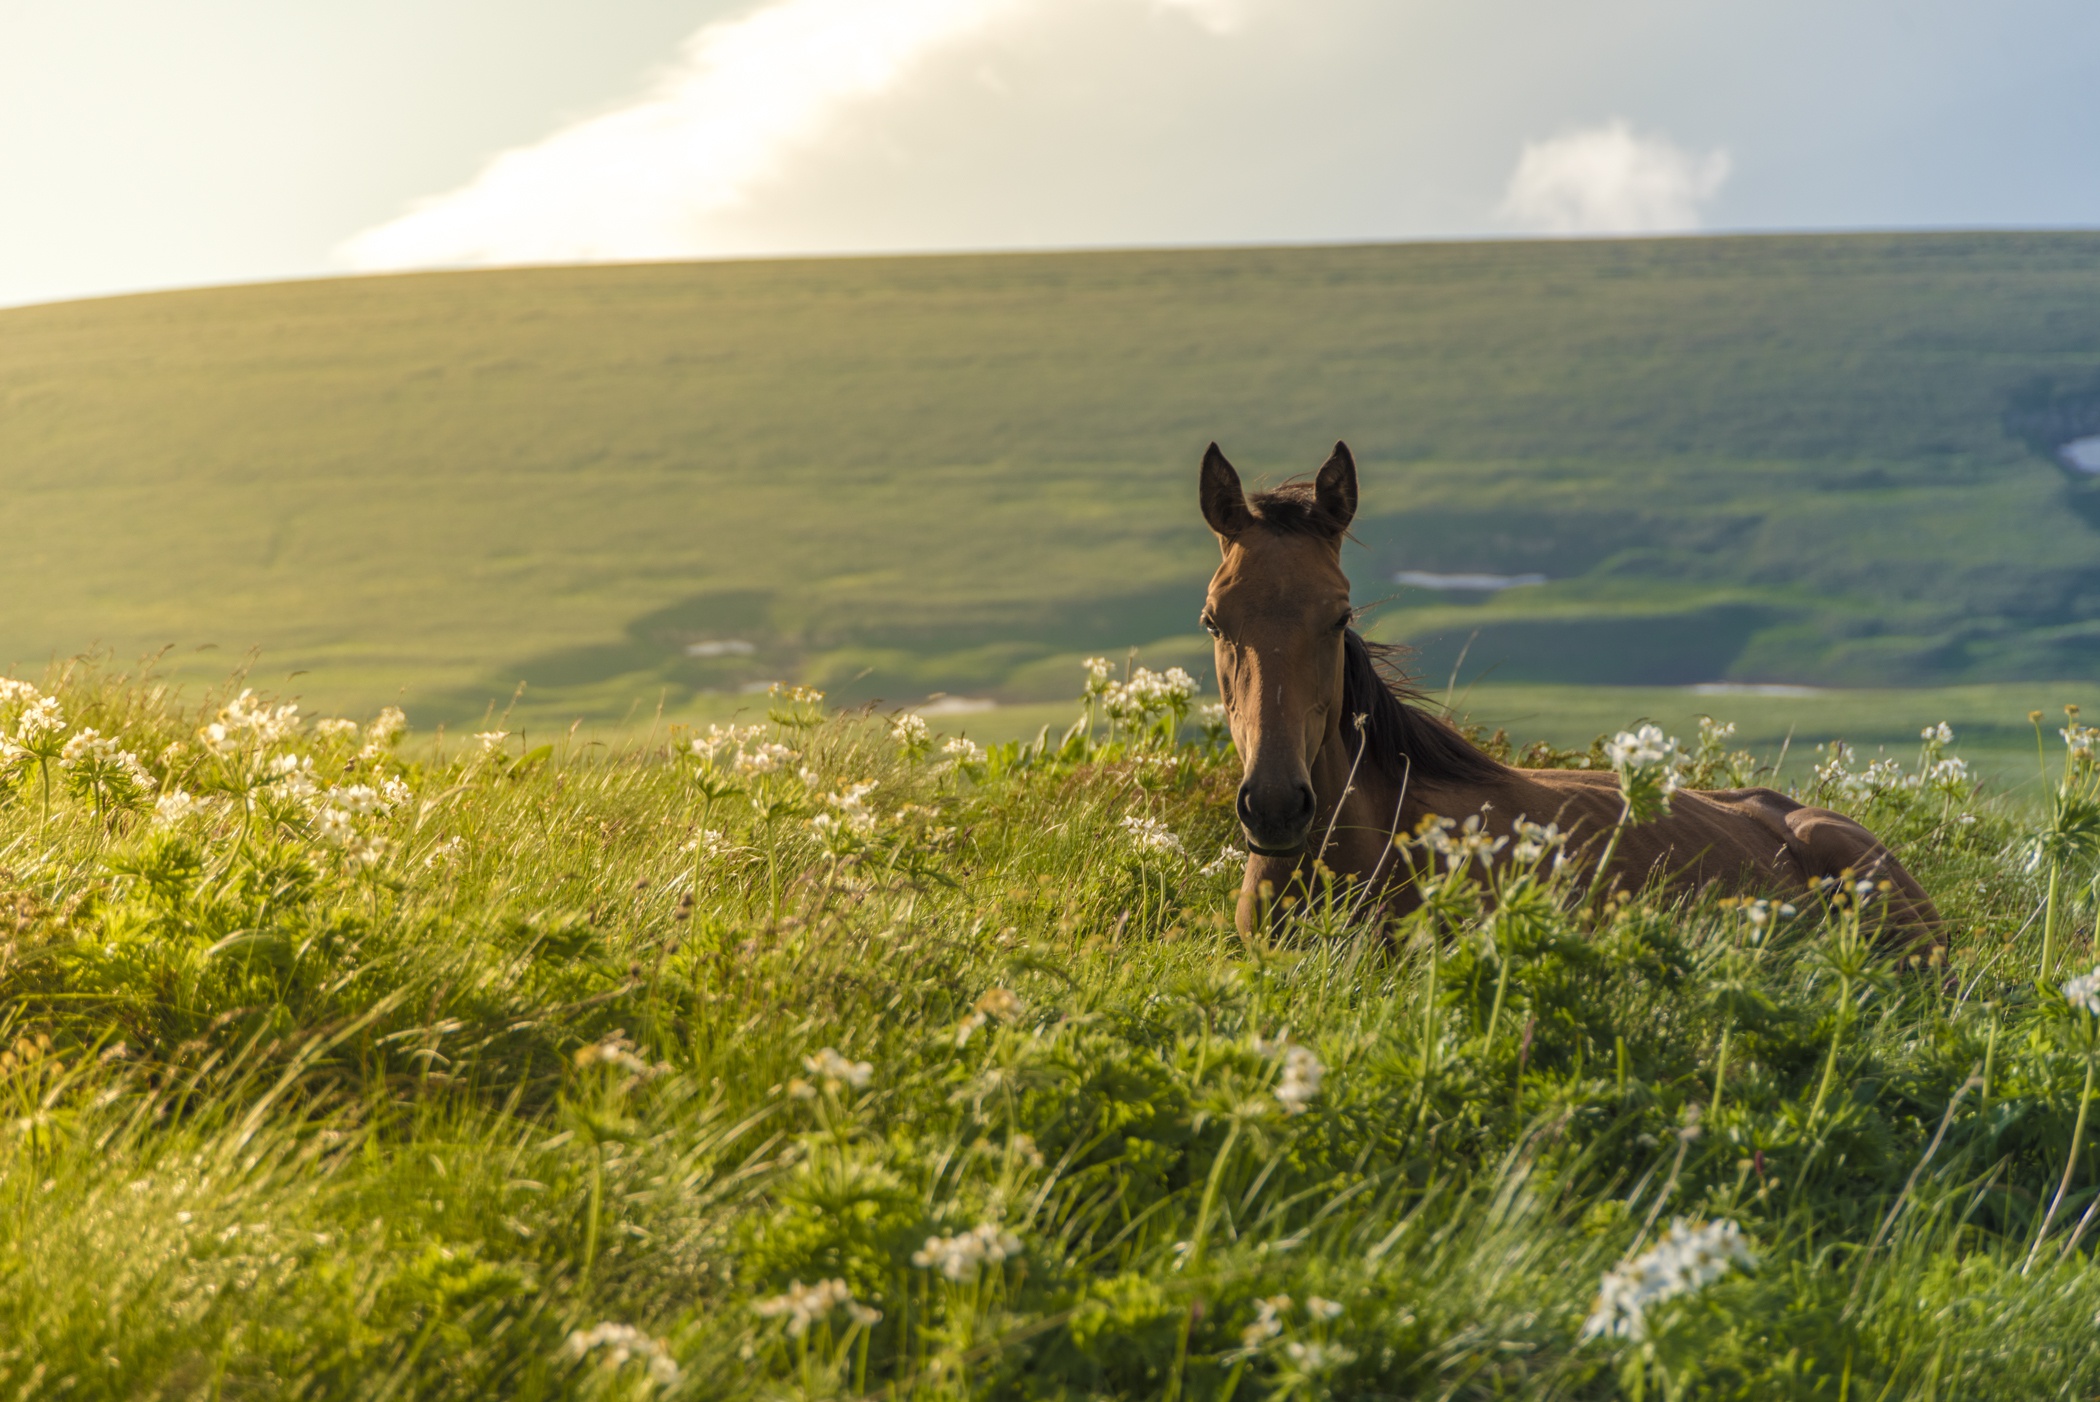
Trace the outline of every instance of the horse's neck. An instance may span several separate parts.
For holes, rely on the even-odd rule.
[[[1368,759],[1356,764],[1337,724],[1332,728],[1310,771],[1318,808],[1310,847],[1335,871],[1362,877],[1388,863],[1392,834],[1408,830],[1413,802],[1402,786],[1386,778],[1381,768]]]

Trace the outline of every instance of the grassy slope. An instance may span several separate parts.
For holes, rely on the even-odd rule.
[[[1125,817],[1162,821],[1202,859],[1226,836],[1230,757],[1191,750],[957,771],[902,754],[875,725],[776,728],[818,777],[699,772],[653,737],[621,750],[376,744],[309,731],[209,756],[165,696],[80,675],[61,697],[70,720],[114,736],[210,805],[166,825],[96,808],[60,772],[47,817],[33,768],[0,793],[0,964],[10,1045],[0,1065],[0,1388],[25,1397],[783,1398],[1540,1397],[1924,1398],[2089,1395],[2098,1386],[2094,1135],[2078,1107],[2092,1083],[2095,1023],[2035,980],[2038,880],[2006,855],[2030,816],[1966,794],[1892,789],[1856,804],[1938,895],[1955,934],[1949,969],[1902,973],[1811,912],[1759,943],[1741,915],[1630,902],[1599,921],[1534,891],[1485,916],[1458,882],[1388,945],[1325,921],[1250,945],[1228,933],[1231,874],[1134,844]],[[1579,1338],[1601,1275],[1679,1214],[1738,1221],[1760,1264],[1648,1315],[1650,1343]],[[308,757],[325,783],[405,784],[390,808],[342,820],[387,847],[360,869],[271,759]],[[807,819],[842,787],[874,779],[872,833],[827,847]],[[836,1303],[800,1332],[769,1301],[829,1279],[881,1314],[864,1330]],[[943,1277],[920,1253],[984,1223],[1012,1252]],[[652,1384],[641,1343],[579,1352],[566,1341],[608,1324],[632,1329],[677,1365]],[[1286,1101],[1284,1040],[1325,1067],[1317,1086]],[[2091,893],[2078,893],[2072,969],[2088,965]],[[825,1047],[866,1068],[826,1075]]]
[[[2002,431],[2002,414],[2038,376],[2075,383],[2100,359],[2100,243],[2085,235],[1927,235],[1099,254],[549,270],[371,279],[159,295],[0,312],[0,475],[13,529],[0,561],[0,655],[30,662],[100,640],[123,654],[169,642],[185,675],[217,673],[252,645],[324,705],[405,697],[419,717],[461,720],[527,680],[549,715],[693,705],[751,679],[798,673],[843,695],[1062,695],[1077,653],[1139,643],[1160,659],[1202,658],[1186,631],[1210,550],[1189,504],[1190,463],[1213,434],[1257,474],[1302,469],[1344,434],[1366,463],[1359,597],[1395,596],[1379,627],[1422,642],[1433,674],[1457,657],[1503,681],[1679,683],[1721,677],[1882,684],[2092,675],[2093,540],[2057,471]],[[1543,570],[1558,582],[1468,607],[1376,582],[1398,568]],[[726,635],[761,646],[750,659],[683,660],[683,644]]]

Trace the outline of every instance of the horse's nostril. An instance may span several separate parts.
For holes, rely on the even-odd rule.
[[[1303,820],[1310,821],[1316,806],[1316,797],[1310,785],[1301,784],[1298,789],[1298,807],[1300,816]]]
[[[1251,824],[1253,820],[1253,809],[1250,786],[1244,781],[1237,791],[1236,806],[1237,815],[1243,824]]]

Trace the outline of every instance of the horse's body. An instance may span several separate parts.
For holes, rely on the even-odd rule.
[[[1511,838],[1518,820],[1558,825],[1573,860],[1592,866],[1609,850],[1608,881],[1630,890],[1657,878],[1675,890],[1787,899],[1832,878],[1873,881],[1881,889],[1872,906],[1887,932],[1910,940],[1937,938],[1940,917],[1922,889],[1874,834],[1850,819],[1764,788],[1676,792],[1665,815],[1614,832],[1625,806],[1617,775],[1599,771],[1518,769],[1500,764],[1410,701],[1415,698],[1381,673],[1375,647],[1356,634],[1338,549],[1356,505],[1355,468],[1340,444],[1314,483],[1245,498],[1236,473],[1213,444],[1203,464],[1202,505],[1223,552],[1202,619],[1214,636],[1219,687],[1245,771],[1236,806],[1251,850],[1239,904],[1240,927],[1252,927],[1264,899],[1300,889],[1317,860],[1395,913],[1414,903],[1411,866],[1392,839],[1411,835],[1430,815],[1462,820],[1478,813],[1489,833]]]

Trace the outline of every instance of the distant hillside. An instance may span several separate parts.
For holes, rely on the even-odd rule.
[[[2045,440],[2077,428],[2100,369],[2100,236],[1994,234],[1643,240],[702,264],[427,275],[173,293],[0,312],[0,488],[9,507],[0,567],[0,667],[101,643],[126,655],[169,642],[178,671],[218,674],[252,646],[319,702],[362,705],[403,687],[425,717],[463,717],[514,692],[601,714],[797,675],[851,696],[1064,695],[1075,654],[1134,644],[1161,658],[1204,658],[1192,620],[1213,549],[1193,509],[1194,463],[1212,436],[1256,476],[1308,469],[1337,436],[1358,449],[1368,492],[1351,563],[1360,599],[1389,598],[1376,631],[1420,644],[1425,666],[1515,681],[1907,684],[2092,677],[2100,667],[2100,504]],[[1493,594],[1391,584],[1398,572],[1546,576]]]

